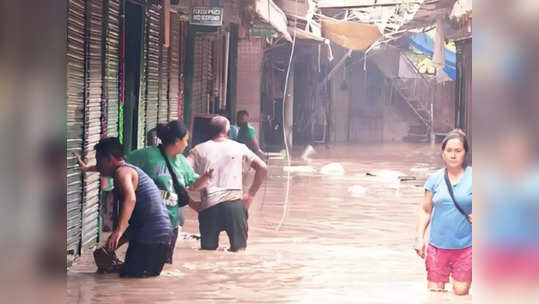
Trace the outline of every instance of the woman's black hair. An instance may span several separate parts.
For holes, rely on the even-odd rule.
[[[181,120],[174,120],[164,124],[158,124],[156,130],[157,136],[161,141],[164,146],[174,144],[178,140],[183,139],[186,135],[188,131],[187,129]]]
[[[447,136],[443,139],[441,147],[442,151],[443,154],[443,150],[444,151],[448,141],[452,139],[459,139],[463,145],[464,149],[466,153],[466,156],[462,165],[464,169],[465,168],[471,163],[471,159],[468,159],[469,155],[469,147],[465,132],[458,128],[449,132]]]
[[[452,139],[458,139],[462,142],[464,149],[466,153],[469,151],[468,140],[467,142],[466,134],[462,130],[457,128],[449,132],[447,136],[443,139],[441,147],[442,151],[444,151],[448,141]]]

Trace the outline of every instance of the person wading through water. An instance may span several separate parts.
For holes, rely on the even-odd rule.
[[[190,135],[182,121],[178,120],[174,120],[164,124],[158,124],[156,131],[157,136],[161,141],[160,146],[150,146],[128,153],[126,157],[127,162],[135,165],[144,171],[155,183],[159,189],[167,207],[173,230],[170,246],[166,262],[172,265],[173,259],[173,254],[179,232],[185,223],[184,206],[190,202],[190,198],[185,190],[197,191],[207,184],[208,180],[212,177],[213,170],[210,168],[199,177],[197,176],[190,165],[182,154],[189,143]],[[171,168],[174,172],[169,172]]]
[[[262,158],[264,154],[259,145],[257,138],[256,130],[248,123],[249,119],[249,114],[246,110],[242,110],[237,112],[237,125],[232,125],[230,128],[230,132],[229,137],[234,140],[240,143],[244,144],[252,151]]]
[[[161,272],[167,256],[172,229],[166,206],[157,187],[152,179],[142,170],[136,166],[126,163],[122,145],[117,138],[102,138],[95,147],[96,153],[96,166],[88,166],[79,158],[79,163],[83,171],[98,171],[102,176],[113,177],[115,196],[120,200],[120,211],[118,220],[113,231],[106,242],[106,246],[95,251],[94,256],[98,265],[98,272],[119,272],[121,277],[145,277],[158,276]],[[124,264],[110,262],[115,260],[115,250],[126,242],[129,242]],[[100,261],[106,266],[99,265]]]
[[[449,133],[443,141],[441,147],[442,157],[445,163],[445,167],[433,173],[425,183],[425,197],[419,211],[417,223],[417,234],[414,248],[417,254],[425,260],[427,272],[428,288],[433,291],[444,291],[451,275],[453,279],[452,284],[454,293],[458,295],[468,295],[472,280],[472,167],[466,165],[466,155],[469,149],[465,134],[458,128]],[[424,237],[426,229],[430,224],[430,240],[426,241]]]
[[[208,250],[215,250],[218,246],[219,235],[221,231],[226,231],[230,241],[230,251],[236,251],[247,247],[248,226],[247,221],[248,215],[247,211],[267,174],[266,164],[255,154],[244,145],[236,142],[228,138],[230,126],[229,120],[222,116],[216,116],[210,120],[210,133],[211,139],[194,147],[190,152],[188,159],[196,173],[206,172],[210,167],[215,170],[215,175],[202,191],[200,205],[191,207],[199,212],[199,228],[201,235],[201,249]],[[247,172],[249,168],[253,168],[256,173],[252,184],[247,192],[243,193],[243,173]]]

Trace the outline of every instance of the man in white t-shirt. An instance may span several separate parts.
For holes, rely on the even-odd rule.
[[[246,248],[248,232],[247,217],[247,211],[256,193],[259,189],[267,174],[267,168],[265,163],[245,145],[229,139],[230,123],[224,116],[215,116],[210,122],[210,130],[212,139],[198,145],[191,150],[188,159],[195,172],[200,175],[212,168],[214,171],[213,177],[202,191],[200,205],[190,206],[199,212],[199,228],[201,235],[201,249],[214,250],[218,248],[219,232],[226,231],[230,241],[230,250],[235,251]],[[254,181],[247,192],[243,193],[243,173],[247,172],[252,167],[255,171]]]

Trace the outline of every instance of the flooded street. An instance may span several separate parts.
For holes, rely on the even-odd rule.
[[[218,251],[199,251],[199,241],[192,238],[178,240],[173,265],[166,265],[160,277],[148,279],[119,279],[116,274],[98,275],[91,256],[87,253],[68,271],[67,288],[70,303],[333,303],[471,303],[471,296],[457,297],[450,293],[431,293],[426,290],[426,273],[424,263],[413,251],[416,213],[423,194],[423,187],[427,174],[440,166],[439,146],[399,144],[380,146],[341,146],[328,149],[320,147],[309,168],[295,168],[284,171],[285,160],[270,160],[269,178],[261,188],[249,212],[249,237],[247,251],[238,253],[227,253],[228,237],[222,232]],[[198,234],[198,222],[194,211],[188,208],[184,232]],[[336,165],[320,170],[330,163],[340,163],[345,173],[339,174],[340,167]],[[401,176],[415,177],[410,180],[399,182]],[[308,166],[304,163],[293,162],[294,166]],[[119,256],[123,259],[123,249]]]

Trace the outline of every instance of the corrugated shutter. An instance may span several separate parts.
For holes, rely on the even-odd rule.
[[[102,89],[103,81],[102,76],[103,18],[103,0],[88,0],[86,10],[87,38],[86,64],[87,72],[87,87],[84,114],[84,154],[88,162],[92,163],[95,162],[95,154],[94,147],[101,138],[102,94]],[[83,195],[82,222],[82,248],[89,248],[97,244],[98,227],[100,184],[99,173],[84,173],[83,184],[84,188]]]
[[[146,65],[145,74],[147,78],[145,96],[146,94],[146,126],[145,133],[156,127],[158,119],[159,86],[159,71],[161,38],[160,33],[161,29],[160,20],[160,13],[158,5],[150,5],[146,13],[146,48],[147,50],[145,59]]]
[[[164,39],[162,39],[160,45],[161,49],[160,68],[159,98],[158,113],[158,123],[166,123],[168,120],[168,96],[169,74],[169,48],[164,45]],[[160,10],[162,20],[163,18],[164,10]],[[164,32],[164,28],[162,25],[160,29],[163,34]]]
[[[163,45],[161,49],[160,75],[159,103],[158,110],[158,123],[166,123],[168,120],[168,96],[169,62],[169,49]]]
[[[171,13],[170,16],[170,61],[169,79],[168,98],[168,120],[174,120],[178,119],[178,101],[180,66],[180,21],[178,13]]]
[[[120,0],[106,0],[104,10],[104,36],[105,41],[104,50],[104,79],[103,88],[106,108],[104,109],[106,129],[103,132],[105,136],[114,137],[118,136],[119,102],[119,80],[120,42]]]
[[[187,47],[188,36],[189,30],[189,21],[180,21],[180,27],[179,50],[180,54],[179,59],[179,69],[180,73],[179,84],[178,107],[178,117],[183,119],[183,102],[184,82],[184,78],[183,76],[186,57]]]
[[[82,189],[82,174],[78,167],[76,160],[72,153],[82,154],[82,145],[84,126],[84,102],[85,80],[84,74],[85,68],[85,5],[83,0],[68,0],[67,37],[67,118],[66,116],[67,132],[67,235],[66,242],[68,254],[78,255],[79,253],[81,231]]]
[[[207,34],[200,34],[195,37],[194,58],[194,71],[193,90],[192,113],[207,113],[209,110],[209,99],[211,91],[213,87],[211,81],[213,77],[212,74],[212,36]]]
[[[225,84],[225,61],[226,35],[222,34],[216,36],[213,42],[213,61],[212,96],[213,110],[218,111],[225,108],[224,100],[224,95],[226,91],[224,86]]]

